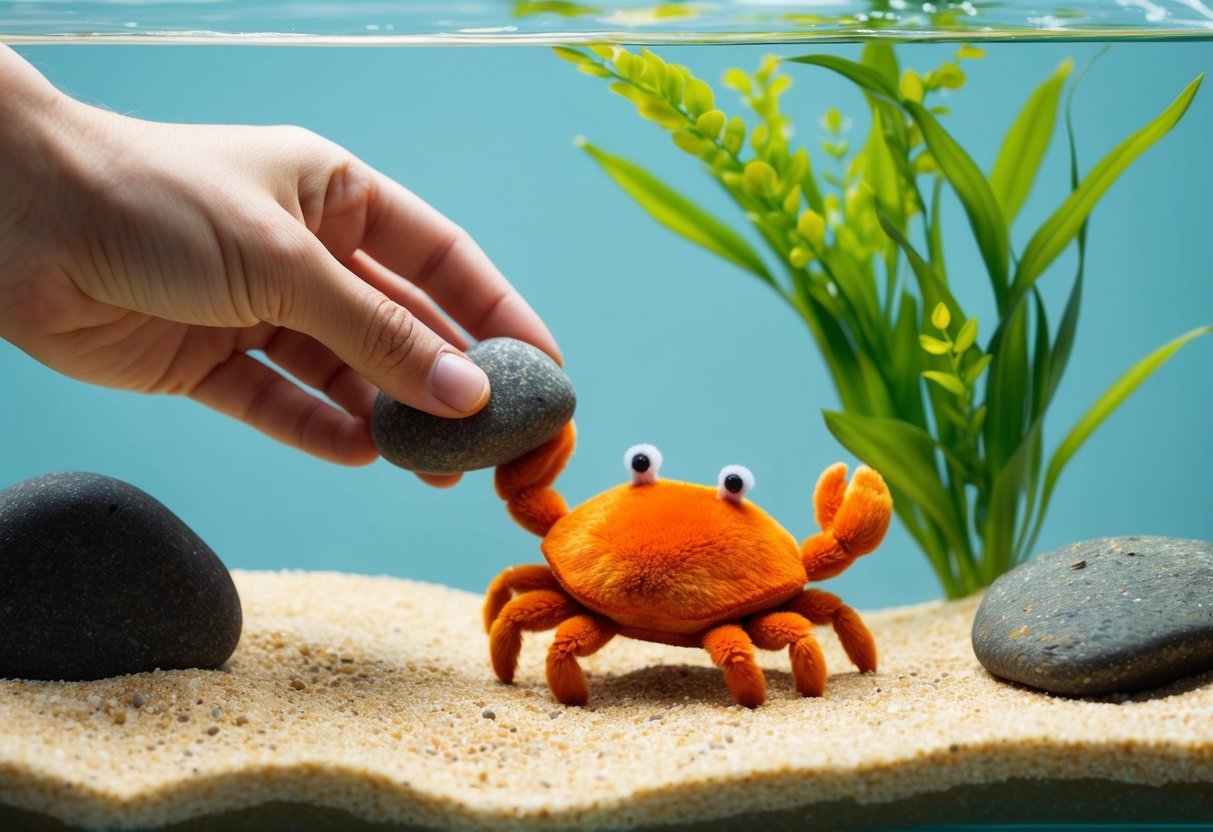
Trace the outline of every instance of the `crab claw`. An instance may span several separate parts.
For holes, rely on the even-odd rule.
[[[848,568],[855,559],[876,549],[886,534],[892,516],[892,499],[887,486],[879,473],[865,466],[858,467],[848,487],[846,483],[846,466],[840,462],[825,470],[819,479],[814,497],[815,515],[823,531],[806,540],[802,546],[802,557],[810,580],[820,580],[835,576]]]

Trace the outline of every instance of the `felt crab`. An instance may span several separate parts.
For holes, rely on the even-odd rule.
[[[770,650],[788,647],[796,689],[804,696],[822,696],[827,676],[823,653],[813,634],[813,624],[832,624],[848,657],[862,672],[876,669],[876,644],[856,612],[831,593],[804,588],[805,582],[839,575],[859,556],[875,550],[886,533],[893,505],[889,492],[879,473],[860,466],[848,487],[846,466],[839,462],[822,472],[814,493],[815,516],[822,530],[798,545],[790,532],[744,496],[754,484],[751,472],[734,464],[721,469],[717,487],[658,479],[662,455],[651,445],[633,446],[624,457],[633,478],[569,510],[564,498],[550,487],[572,454],[575,433],[571,422],[553,440],[496,470],[496,487],[516,522],[543,538],[541,549],[548,565],[513,566],[496,577],[487,590],[484,611],[492,665],[500,681],[512,683],[524,631],[557,630],[546,659],[546,680],[555,699],[567,705],[583,705],[589,692],[577,658],[595,653],[616,635],[708,651],[737,704],[757,708],[765,699],[765,678],[754,657],[754,647]]]

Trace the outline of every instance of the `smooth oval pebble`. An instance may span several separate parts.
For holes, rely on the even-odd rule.
[[[576,399],[572,384],[558,365],[537,347],[511,338],[490,338],[473,345],[465,354],[487,374],[492,389],[488,404],[471,417],[456,419],[438,417],[397,402],[380,392],[374,407],[372,422],[372,439],[383,457],[397,466],[420,473],[447,474],[492,467],[519,457],[555,436],[573,415]]]
[[[1213,545],[1204,541],[1145,536],[1097,538],[1049,551],[1003,575],[992,584],[980,604],[972,630],[973,649],[979,661],[995,675],[1061,695],[1092,696],[1157,687],[1184,676],[1213,670]]]
[[[242,626],[241,604],[229,572],[206,543],[165,506],[142,490],[116,479],[92,473],[60,472],[29,479],[0,492],[0,677],[58,680],[96,679],[163,668],[216,668],[228,659],[238,643]]]

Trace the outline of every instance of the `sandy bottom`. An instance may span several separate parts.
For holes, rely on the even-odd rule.
[[[977,665],[968,642],[976,599],[865,613],[881,652],[879,673],[856,674],[830,631],[819,631],[832,673],[823,699],[795,695],[785,652],[759,655],[768,676],[768,703],[754,712],[733,705],[720,677],[703,652],[618,639],[583,663],[590,681],[590,706],[570,709],[553,702],[542,677],[548,634],[529,634],[514,687],[499,684],[490,672],[477,595],[403,580],[322,573],[235,573],[245,612],[244,636],[226,671],[171,671],[75,683],[0,681],[0,828],[311,828],[588,829],[656,826],[721,828],[721,818],[740,828],[854,827],[968,821],[989,822],[1207,820],[1213,813],[1213,673],[1148,694],[1095,700],[1057,698],[998,681]]]

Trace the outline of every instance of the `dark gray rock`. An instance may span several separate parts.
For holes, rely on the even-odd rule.
[[[63,471],[29,479],[0,492],[0,677],[64,680],[95,679],[162,668],[216,668],[231,656],[243,628],[240,602],[230,574],[206,543],[162,504],[138,488],[104,475]]]
[[[975,617],[971,638],[977,658],[992,674],[1058,694],[1088,696],[1153,688],[1184,676],[1213,670],[1213,545],[1202,541],[1155,537],[1122,537],[1091,540],[1049,551],[998,578],[987,592]]]
[[[463,419],[440,418],[397,402],[381,393],[374,406],[371,437],[383,457],[396,465],[415,472],[439,474],[456,473],[495,466],[521,456],[552,438],[573,415],[576,399],[571,382],[556,363],[538,348],[512,338],[492,338],[474,344],[465,354],[486,372],[492,389],[489,402],[480,412]]]

